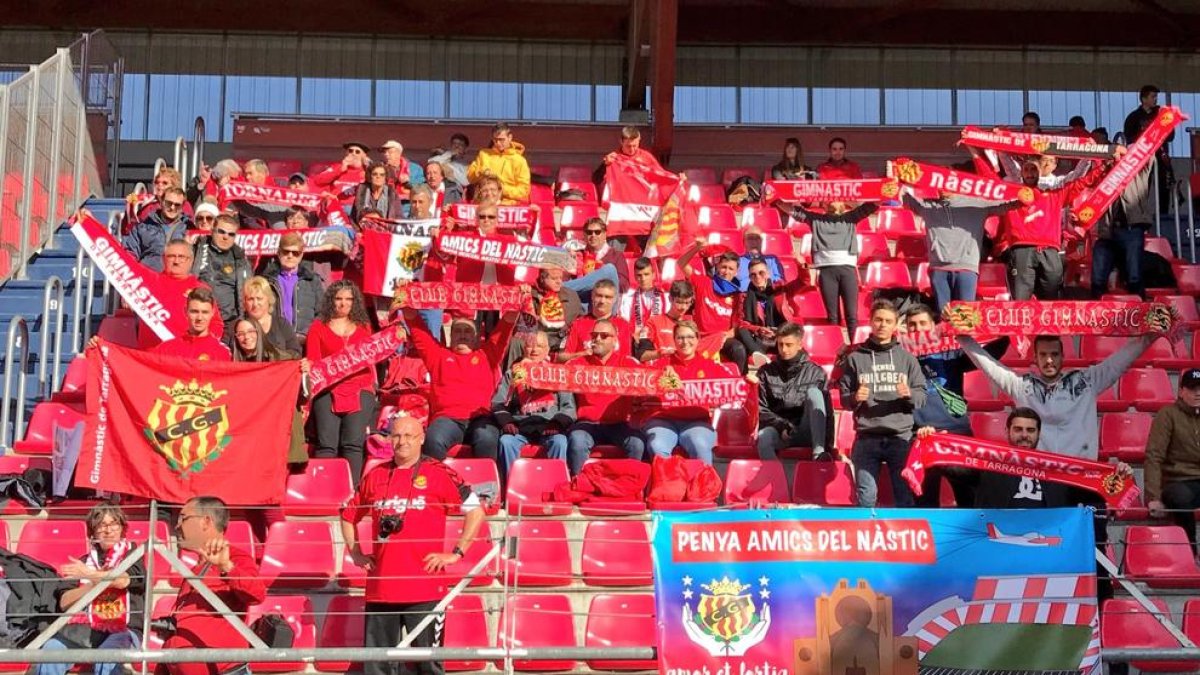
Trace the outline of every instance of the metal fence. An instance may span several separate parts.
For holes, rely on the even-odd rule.
[[[0,174],[2,181],[0,192],[0,281],[21,276],[30,254],[50,244],[56,227],[88,197],[103,192],[89,132],[87,99],[89,87],[106,97],[113,80],[107,72],[95,77],[86,65],[88,48],[103,41],[88,35],[71,47],[58,49],[56,54],[0,88]],[[77,59],[83,59],[84,67],[77,68]]]

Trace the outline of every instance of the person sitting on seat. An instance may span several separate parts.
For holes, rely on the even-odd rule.
[[[575,420],[575,402],[572,392],[537,390],[513,383],[514,372],[529,365],[549,362],[549,341],[545,332],[539,331],[528,337],[524,358],[506,371],[492,398],[492,413],[501,434],[499,442],[502,455],[501,469],[505,474],[511,470],[526,444],[543,445],[549,458],[566,460],[567,454],[567,429]]]
[[[567,461],[571,476],[578,475],[596,443],[615,445],[623,449],[629,459],[642,459],[645,452],[645,440],[640,432],[629,424],[633,401],[630,396],[590,393],[575,393],[576,416],[577,420],[568,431]],[[595,322],[591,332],[591,353],[571,360],[567,365],[582,366],[636,367],[642,365],[630,355],[616,352],[617,334],[615,324],[611,321],[602,319]]]
[[[826,392],[828,378],[824,370],[810,359],[802,347],[803,327],[793,323],[785,323],[778,330],[775,342],[780,357],[758,369],[759,423],[757,449],[760,459],[767,460],[777,459],[777,452],[784,447],[811,447],[814,459],[821,460],[834,458],[828,451],[828,415],[831,405]]]
[[[1161,517],[1171,508],[1171,518],[1184,529],[1194,547],[1196,543],[1195,509],[1200,508],[1200,369],[1192,368],[1182,372],[1177,400],[1156,413],[1146,445],[1146,458],[1144,468],[1145,499],[1152,517]]]

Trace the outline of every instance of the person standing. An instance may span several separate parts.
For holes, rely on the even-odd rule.
[[[511,128],[508,124],[501,122],[492,127],[492,145],[480,151],[477,157],[467,169],[467,177],[473,185],[485,176],[494,177],[500,181],[503,204],[528,204],[531,188],[531,176],[528,163],[524,156],[525,146],[513,140]]]
[[[340,513],[340,530],[352,561],[367,571],[364,636],[366,648],[395,648],[400,642],[402,629],[411,636],[447,593],[450,579],[445,573],[446,567],[462,560],[486,518],[481,500],[453,471],[439,460],[421,455],[425,437],[421,424],[412,417],[396,417],[389,426],[389,438],[393,451],[393,461],[376,467],[365,476],[348,505]],[[443,675],[443,664],[432,661],[405,663],[372,661],[363,663],[364,675],[389,675],[402,672],[423,675]],[[429,621],[411,641],[412,648],[433,648],[441,645],[444,614]],[[448,553],[444,546],[447,514],[460,508],[465,517],[462,534]],[[369,516],[374,549],[370,557],[364,553],[357,536],[357,524]]]
[[[205,287],[197,287],[188,292],[186,305],[188,320],[188,329],[186,333],[156,345],[152,350],[157,354],[187,358],[203,361],[230,361],[232,357],[229,348],[209,332],[215,311],[215,303],[212,291]]]
[[[217,306],[220,310],[222,322],[230,325],[238,316],[239,301],[246,282],[253,274],[253,269],[243,250],[235,241],[240,225],[238,219],[227,215],[218,215],[212,233],[202,237],[195,243],[195,258],[192,269],[193,274],[212,289]]]

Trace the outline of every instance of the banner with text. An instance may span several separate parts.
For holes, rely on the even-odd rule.
[[[503,230],[523,230],[532,229],[538,219],[538,206],[499,206],[497,228]],[[468,226],[475,226],[476,220],[475,214],[477,206],[475,204],[457,203],[447,207],[449,215],[458,223]]]
[[[394,327],[386,327],[375,333],[367,341],[351,345],[340,351],[312,363],[307,377],[310,397],[315,397],[317,394],[350,375],[363,369],[368,368],[393,355],[404,342],[398,338]]]
[[[285,207],[296,206],[311,212],[317,212],[322,205],[323,197],[319,193],[295,190],[273,185],[258,185],[241,181],[232,181],[218,189],[218,201],[220,209],[224,210],[233,202],[245,202]]]
[[[1010,301],[951,302],[943,309],[942,316],[951,332],[970,336],[1088,335],[1131,336],[1160,333],[1171,337],[1179,332],[1181,326],[1172,307],[1161,303],[1110,301],[1047,301],[1026,300]]]
[[[531,389],[604,395],[657,396],[661,390],[660,380],[664,375],[663,370],[645,367],[588,366],[547,363],[523,363],[513,366],[513,384],[527,387]]]
[[[972,126],[965,126],[961,133],[961,143],[968,146],[1014,154],[1029,154],[1092,159],[1106,159],[1114,156],[1117,146],[1112,144],[1099,144],[1089,138],[1016,132],[999,129],[988,131]]]
[[[902,183],[943,192],[999,202],[1018,201],[1024,204],[1031,204],[1036,197],[1035,190],[1030,187],[997,179],[954,170],[939,166],[921,163],[905,158],[898,158],[891,163],[890,168],[894,177]]]
[[[435,245],[440,252],[482,262],[514,267],[523,265],[538,268],[558,268],[574,274],[576,266],[576,257],[563,248],[522,241],[510,236],[498,235],[484,237],[474,234],[456,232],[448,233],[442,232],[435,241]]]
[[[515,311],[523,311],[531,298],[531,293],[522,287],[491,284],[448,282],[413,282],[395,288],[393,306],[417,309],[444,309],[470,311],[484,310]]]
[[[860,180],[816,180],[766,181],[767,200],[774,198],[788,202],[818,203],[823,202],[873,202],[898,199],[899,189],[897,182],[892,179],[862,179]]]
[[[277,255],[281,236],[289,231],[301,235],[304,241],[304,254],[310,254],[328,252],[349,252],[353,246],[353,242],[345,232],[339,229],[327,228],[310,228],[306,229],[282,230],[267,230],[251,229],[238,231],[236,242],[248,257],[268,256]],[[188,230],[189,237],[211,234],[202,230]]]
[[[1073,508],[1028,510],[908,510],[892,509],[752,510],[696,513],[658,511],[652,520],[658,663],[662,675],[914,675],[934,667],[954,671],[1094,672],[1100,664],[1092,518],[1090,510]]]

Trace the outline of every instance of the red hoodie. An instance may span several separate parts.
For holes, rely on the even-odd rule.
[[[481,348],[465,354],[459,354],[438,342],[419,319],[407,320],[413,345],[430,373],[430,419],[445,417],[457,420],[468,420],[475,416],[490,414],[492,396],[498,385],[500,367],[506,352],[513,324],[502,320]]]
[[[335,194],[343,205],[351,205],[354,201],[358,186],[366,181],[366,172],[360,167],[352,167],[348,169],[343,169],[342,164],[337,164],[312,177],[312,182],[318,191],[327,191]]]

